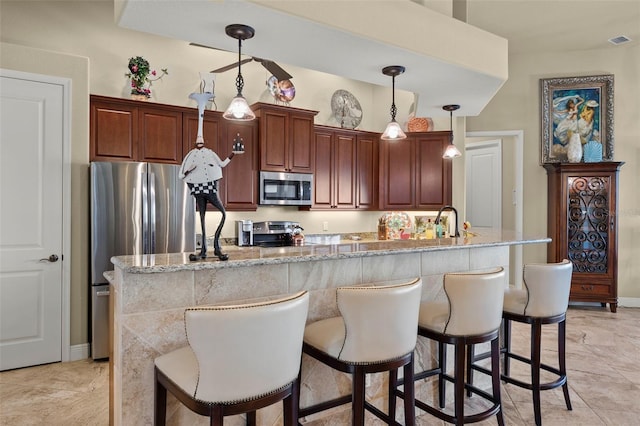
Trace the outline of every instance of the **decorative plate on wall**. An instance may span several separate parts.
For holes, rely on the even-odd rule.
[[[333,116],[342,128],[353,129],[359,125],[362,119],[362,110],[358,100],[348,91],[340,89],[341,90],[336,90],[332,96],[331,105]]]

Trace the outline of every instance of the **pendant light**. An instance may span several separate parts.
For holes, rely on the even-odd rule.
[[[395,119],[397,111],[395,104],[395,77],[405,72],[405,67],[397,65],[384,67],[382,70],[383,75],[392,76],[392,103],[390,111],[391,119],[380,139],[385,140],[401,140],[406,138],[406,135],[398,124]]]
[[[249,26],[241,24],[233,24],[228,26],[224,29],[227,35],[238,40],[238,74],[236,80],[237,95],[232,100],[229,106],[223,115],[223,118],[235,121],[249,121],[255,119],[255,113],[252,111],[242,93],[244,82],[241,72],[241,54],[242,40],[250,39],[254,36],[255,32],[253,28]]]
[[[451,129],[450,143],[447,147],[444,153],[443,158],[447,159],[451,159],[462,156],[457,147],[454,145],[453,140],[454,140],[452,122],[452,117],[453,111],[459,110],[460,105],[453,104],[451,105],[446,105],[441,108],[444,110],[450,112],[450,131]]]

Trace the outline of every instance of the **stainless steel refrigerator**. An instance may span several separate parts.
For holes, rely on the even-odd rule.
[[[178,178],[179,166],[166,164],[127,162],[94,162],[90,164],[91,194],[91,283],[92,338],[91,349],[93,359],[108,358],[108,342],[109,320],[108,316],[109,296],[108,282],[102,274],[106,271],[113,271],[113,265],[110,260],[112,256],[142,254],[191,252],[195,250],[195,202],[184,182]]]

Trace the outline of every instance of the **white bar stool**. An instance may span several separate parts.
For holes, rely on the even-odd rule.
[[[566,313],[568,306],[573,264],[567,259],[560,263],[540,264],[529,264],[524,266],[523,275],[524,289],[508,289],[504,296],[504,368],[501,380],[532,391],[533,395],[534,414],[536,425],[541,426],[540,391],[562,387],[567,410],[572,410],[568,388],[565,355],[566,333]],[[558,323],[558,368],[541,363],[541,345],[542,325]],[[511,320],[531,325],[531,349],[529,358],[511,352]],[[510,362],[511,358],[529,364],[531,368],[531,383],[526,383],[510,376]],[[557,379],[548,383],[541,383],[541,369],[555,374]]]
[[[167,390],[192,411],[210,418],[210,424],[222,426],[224,416],[247,413],[247,425],[255,425],[257,409],[271,405],[282,400],[284,404],[284,424],[288,426],[297,425],[299,386],[298,379],[301,360],[302,342],[309,304],[309,296],[307,291],[276,300],[242,305],[193,307],[185,310],[185,327],[189,345],[156,358],[155,363],[155,425],[164,425],[166,420],[166,406]]]
[[[298,414],[302,417],[345,404],[352,403],[352,424],[361,426],[365,425],[365,409],[391,425],[399,424],[395,421],[395,402],[391,411],[391,402],[394,398],[390,397],[390,412],[386,414],[365,400],[365,374],[388,371],[392,374],[396,374],[398,368],[403,367],[404,377],[413,378],[413,353],[417,339],[418,314],[421,295],[422,281],[418,278],[410,282],[396,285],[342,287],[337,289],[337,303],[341,316],[318,321],[307,326],[304,335],[303,352],[332,368],[352,375],[352,393],[348,395],[300,409]],[[415,408],[413,402],[413,385],[406,389],[405,408],[405,424],[410,426],[415,424]],[[389,395],[393,395],[390,378]]]
[[[506,277],[503,268],[498,268],[488,271],[475,271],[460,273],[447,273],[444,277],[443,287],[447,297],[447,302],[426,302],[421,304],[418,331],[419,335],[438,342],[438,367],[414,375],[416,381],[438,374],[438,389],[439,409],[417,399],[414,401],[417,407],[444,421],[458,425],[477,422],[496,415],[499,425],[504,425],[500,392],[500,374],[499,363],[500,355],[499,334],[503,305],[503,297]],[[466,348],[482,342],[491,342],[491,357],[492,395],[465,382],[465,362]],[[492,405],[484,411],[465,415],[465,388],[469,395],[476,394],[488,400]],[[445,411],[445,387],[446,381],[454,382],[454,405],[453,416]],[[454,345],[454,367],[453,376],[446,373],[446,344]],[[395,391],[399,396],[403,396],[401,391]]]

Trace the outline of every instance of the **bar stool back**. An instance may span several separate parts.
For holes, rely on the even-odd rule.
[[[305,291],[273,301],[241,305],[196,307],[185,309],[185,328],[189,345],[158,357],[155,361],[155,425],[164,425],[166,420],[166,404],[167,390],[192,411],[210,418],[210,425],[222,425],[224,416],[247,413],[247,425],[255,424],[256,410],[284,400],[284,425],[297,425],[298,413],[298,378],[301,360],[302,342],[310,295]]]
[[[419,335],[438,342],[438,367],[414,375],[415,381],[438,374],[439,409],[420,400],[415,399],[415,406],[447,422],[459,425],[476,422],[497,415],[498,423],[504,425],[500,393],[500,382],[499,359],[500,355],[499,334],[503,304],[503,294],[505,286],[505,273],[503,268],[497,268],[492,270],[445,274],[443,286],[448,302],[426,302],[421,304],[418,331]],[[492,376],[492,395],[465,382],[465,362],[466,348],[482,342],[491,342]],[[489,408],[481,412],[464,415],[465,389],[470,393],[477,394],[486,399],[492,404]],[[452,415],[445,411],[445,381],[454,382],[454,409]],[[446,372],[446,344],[454,345],[454,369],[452,377]],[[403,396],[402,392],[396,391],[396,395]]]
[[[504,367],[502,379],[506,382],[531,390],[533,394],[534,415],[536,424],[541,426],[540,391],[555,388],[562,386],[566,406],[568,410],[572,410],[567,382],[565,352],[566,330],[566,313],[568,305],[573,266],[571,262],[565,259],[561,263],[539,264],[529,264],[524,266],[523,277],[524,289],[510,289],[505,292],[504,299]],[[558,368],[541,363],[541,345],[542,325],[558,323]],[[531,349],[529,358],[511,352],[511,320],[531,325]],[[526,383],[511,377],[510,364],[511,358],[529,364],[531,368],[531,383]],[[547,383],[541,383],[541,369],[552,373],[557,376],[557,380]]]
[[[418,312],[421,296],[422,281],[418,278],[410,282],[395,285],[342,287],[337,289],[337,303],[341,316],[318,321],[307,326],[304,335],[303,352],[332,368],[352,375],[352,394],[300,409],[300,418],[305,416],[352,402],[352,425],[364,425],[365,409],[390,424],[395,424],[395,409],[386,414],[365,400],[365,374],[388,371],[395,373],[401,366],[406,377],[413,377],[413,353],[417,339]],[[405,403],[405,425],[415,424],[415,409],[413,403],[413,387],[412,385]]]

